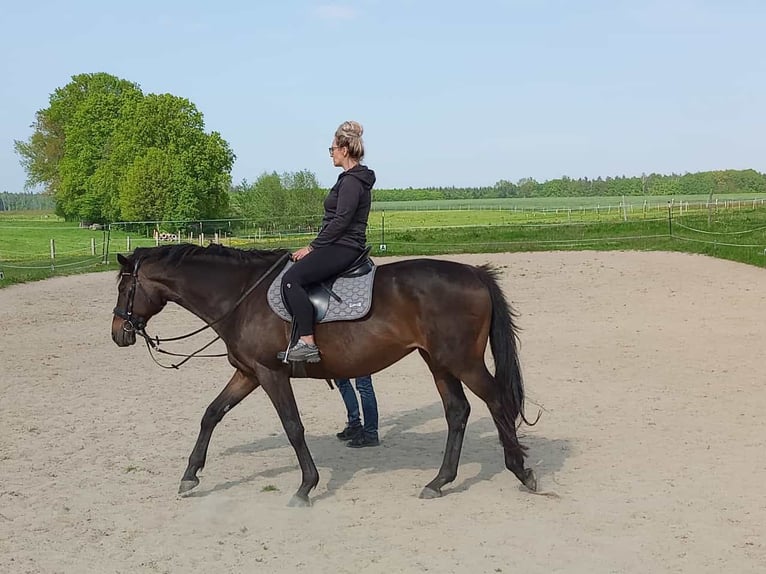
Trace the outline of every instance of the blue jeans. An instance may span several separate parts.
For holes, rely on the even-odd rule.
[[[364,421],[363,429],[366,436],[378,438],[378,413],[376,397],[372,385],[372,377],[368,375],[355,378],[356,388],[359,394]],[[350,379],[336,379],[335,382],[347,409],[348,427],[356,427],[361,426],[359,402],[352,386]]]

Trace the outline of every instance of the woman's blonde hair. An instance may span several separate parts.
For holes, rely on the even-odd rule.
[[[335,142],[338,147],[346,147],[351,158],[357,161],[361,161],[365,155],[363,140],[362,141],[363,128],[361,124],[355,121],[344,121],[338,128],[335,133]]]

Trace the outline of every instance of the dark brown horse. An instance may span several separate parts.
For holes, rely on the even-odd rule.
[[[306,366],[306,377],[323,379],[360,376],[380,371],[417,349],[431,371],[444,406],[448,432],[443,462],[436,477],[421,491],[421,498],[440,497],[442,487],[455,479],[470,407],[460,382],[486,402],[498,430],[507,468],[528,488],[535,492],[537,484],[533,471],[524,467],[524,449],[517,440],[516,422],[523,414],[524,392],[517,351],[517,338],[512,311],[496,281],[496,272],[487,266],[477,267],[437,259],[416,259],[381,265],[376,272],[372,310],[363,320],[318,324],[315,333],[323,360]],[[238,370],[203,415],[201,429],[178,492],[185,493],[198,486],[197,472],[204,467],[208,445],[214,428],[231,409],[260,385],[272,401],[299,462],[303,479],[290,504],[310,505],[309,492],[318,484],[318,472],[304,438],[304,431],[290,382],[290,367],[275,358],[287,346],[291,326],[273,314],[265,297],[270,282],[287,259],[287,251],[238,250],[214,245],[205,248],[183,244],[136,249],[130,257],[118,256],[121,269],[116,308],[112,324],[112,338],[119,347],[132,345],[151,317],[160,312],[169,300],[183,307],[211,325],[226,345],[229,362]],[[494,377],[487,369],[483,357],[489,340],[496,368]]]

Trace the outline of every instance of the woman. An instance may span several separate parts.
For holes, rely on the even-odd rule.
[[[282,277],[281,287],[284,298],[293,316],[299,339],[288,351],[288,360],[315,362],[320,361],[320,353],[314,338],[314,312],[305,287],[332,277],[343,271],[356,259],[366,246],[366,231],[371,202],[371,190],[375,182],[375,172],[360,164],[364,156],[364,148],[362,138],[363,128],[357,121],[346,121],[338,127],[329,150],[334,166],[344,169],[324,202],[325,211],[320,232],[310,244],[292,254],[294,263]]]

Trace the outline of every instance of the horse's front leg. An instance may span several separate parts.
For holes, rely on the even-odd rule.
[[[285,372],[272,371],[263,367],[257,371],[257,376],[262,386],[274,405],[288,438],[296,453],[302,473],[302,483],[290,501],[289,506],[311,506],[309,495],[310,491],[315,488],[319,480],[319,474],[305,441],[304,429],[295,400],[289,377]]]
[[[207,451],[212,433],[217,424],[222,420],[224,415],[260,385],[254,377],[246,375],[239,370],[237,370],[225,387],[212,403],[208,406],[201,421],[200,431],[179,488],[179,494],[183,495],[188,493],[200,483],[196,473],[205,466]]]

